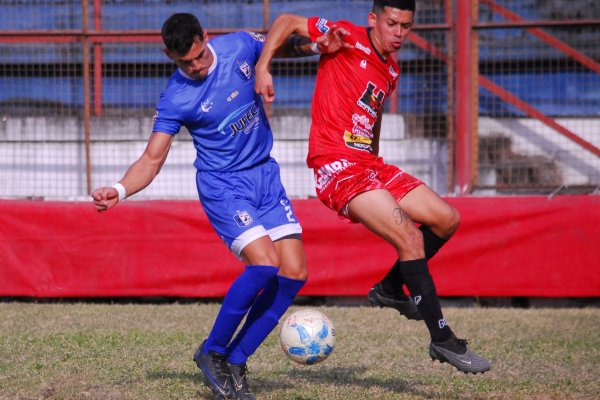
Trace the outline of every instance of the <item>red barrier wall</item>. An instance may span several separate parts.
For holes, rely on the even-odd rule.
[[[232,281],[244,267],[228,250],[213,231],[198,203],[194,201],[126,201],[107,213],[97,213],[90,203],[15,201],[0,201],[0,296],[67,297],[140,296],[222,297]],[[542,197],[447,198],[462,214],[462,223],[455,236],[429,264],[441,296],[509,296],[588,297],[600,296],[600,196],[558,196],[551,199]],[[294,207],[303,227],[310,277],[301,295],[363,296],[394,262],[395,256],[392,247],[359,225],[344,223],[315,199],[294,201]]]

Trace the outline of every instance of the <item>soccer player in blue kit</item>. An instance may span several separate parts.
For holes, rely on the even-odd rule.
[[[191,134],[197,153],[195,163],[197,188],[202,206],[214,228],[233,253],[245,262],[245,271],[231,284],[208,337],[198,348],[193,357],[213,395],[220,399],[255,399],[248,386],[246,362],[275,327],[307,279],[307,272],[300,225],[280,179],[278,163],[269,155],[274,139],[260,96],[254,90],[254,66],[260,55],[264,41],[263,35],[249,32],[238,32],[220,36],[210,40],[196,17],[187,13],[177,13],[168,18],[162,27],[163,51],[177,66],[157,104],[153,132],[141,157],[130,166],[120,182],[110,187],[97,188],[92,194],[94,205],[98,211],[108,210],[122,200],[148,186],[159,172],[166,159],[174,136],[184,125]],[[304,56],[335,51],[343,45],[343,30],[338,30],[313,41],[291,36],[277,56],[282,57]],[[245,316],[245,323],[233,337]]]

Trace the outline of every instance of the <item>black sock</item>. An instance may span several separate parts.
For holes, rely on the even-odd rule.
[[[403,288],[404,282],[399,263],[398,259],[380,283],[383,290],[386,294],[397,296],[405,296]],[[437,236],[427,225],[421,225],[420,229],[423,235],[425,256],[427,260],[431,259],[448,240]]]
[[[430,260],[439,250],[447,241],[447,239],[442,238],[436,235],[429,227],[425,225],[421,225],[419,228],[423,235],[424,246],[425,254],[425,259]]]
[[[385,277],[380,281],[381,287],[385,293],[391,296],[405,296],[403,288],[404,281],[403,281],[401,272],[399,264],[399,260],[397,260]]]
[[[418,260],[400,261],[399,266],[408,289],[418,308],[429,330],[432,341],[438,342],[447,340],[453,335],[452,331],[444,319],[434,283],[428,269],[427,262],[425,259],[416,259]]]

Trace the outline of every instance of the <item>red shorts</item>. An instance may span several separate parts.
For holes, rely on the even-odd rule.
[[[423,182],[393,165],[384,164],[383,158],[380,157],[373,161],[356,163],[348,161],[342,158],[338,159],[332,158],[321,158],[313,160],[317,197],[327,206],[338,213],[341,219],[352,222],[347,213],[347,203],[357,195],[374,189],[386,189],[398,201],[404,197],[409,191],[423,184]]]

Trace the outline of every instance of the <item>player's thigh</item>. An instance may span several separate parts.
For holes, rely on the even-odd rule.
[[[414,247],[422,247],[422,239],[414,223],[402,209],[392,195],[386,189],[377,189],[362,193],[354,197],[348,204],[348,214],[352,219],[361,223],[370,230],[392,244],[398,249],[408,251]]]
[[[294,235],[290,237],[285,237],[274,242],[274,244],[280,259],[280,274],[289,278],[303,280],[307,279],[308,273],[306,266],[306,258],[303,243],[299,235]]]
[[[435,230],[442,231],[438,233],[451,234],[456,228],[460,220],[460,216],[457,210],[426,185],[420,185],[406,194],[399,202],[400,207],[407,213],[412,220],[418,223],[427,225]]]

